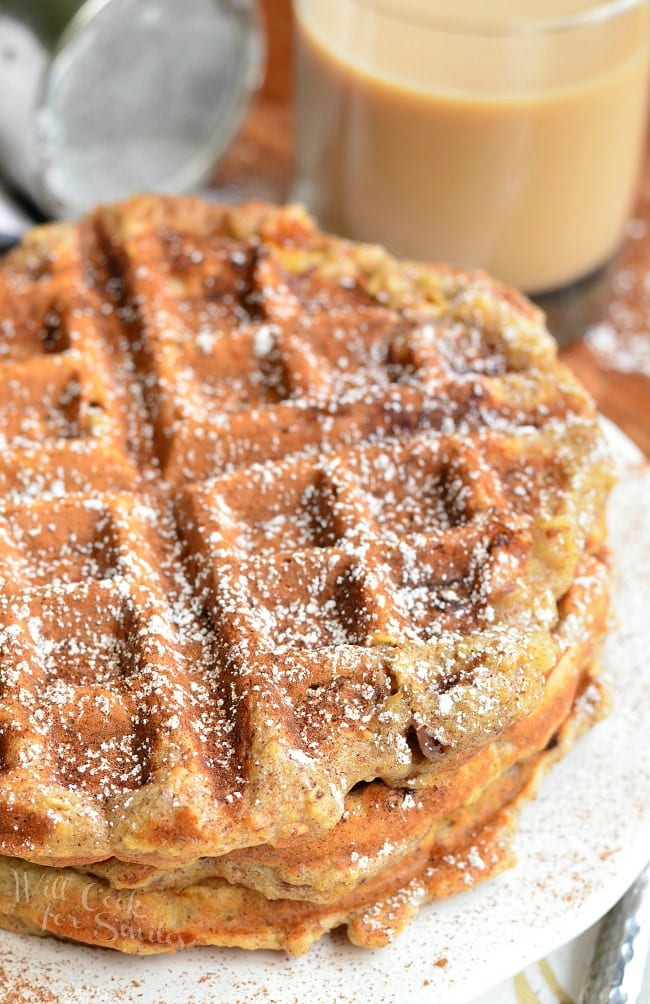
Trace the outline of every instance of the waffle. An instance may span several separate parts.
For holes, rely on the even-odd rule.
[[[440,826],[464,811],[463,838],[516,803],[553,751],[543,749],[571,718],[573,701],[592,669],[605,618],[604,507],[612,478],[592,402],[563,365],[535,307],[481,274],[394,261],[385,251],[324,236],[301,210],[252,204],[229,210],[190,199],[152,196],[97,209],[78,224],[51,225],[34,231],[0,267],[0,816],[1,874],[66,874],[83,900],[84,882],[135,889],[171,933],[179,896],[200,889],[188,943],[282,944],[301,951],[321,931],[354,918],[404,887],[441,848]],[[249,924],[235,941],[220,921],[239,896]],[[4,896],[1,923],[31,929],[35,920]],[[137,951],[146,934],[114,946]],[[365,833],[369,852],[350,857]]]

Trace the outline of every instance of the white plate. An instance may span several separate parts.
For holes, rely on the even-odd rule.
[[[204,948],[146,960],[59,942],[0,933],[0,973],[7,1000],[39,1000],[69,1004],[98,1004],[107,1000],[130,1004],[242,1004],[330,1003],[363,1000],[377,1004],[410,1000],[440,1004],[463,1003],[585,930],[619,897],[650,855],[650,476],[650,470],[632,443],[607,423],[608,438],[622,471],[611,502],[611,542],[617,565],[616,629],[607,642],[606,664],[615,684],[615,702],[610,716],[584,737],[545,781],[539,798],[525,808],[515,846],[519,865],[490,882],[443,902],[429,905],[393,945],[376,952],[353,948],[341,934],[322,939],[305,958],[291,960],[280,954]]]

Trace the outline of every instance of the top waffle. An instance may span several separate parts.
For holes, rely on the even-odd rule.
[[[341,818],[345,794],[362,779],[412,787],[430,785],[539,704],[548,668],[557,660],[557,600],[569,589],[583,548],[600,533],[609,477],[593,406],[561,364],[536,309],[482,275],[396,262],[381,250],[325,237],[301,211],[253,205],[228,210],[181,198],[143,197],[90,214],[81,224],[41,227],[1,264],[0,278],[0,851],[49,864],[84,864],[111,856],[170,867],[202,856],[330,828]]]

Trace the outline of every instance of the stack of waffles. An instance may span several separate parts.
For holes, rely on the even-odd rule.
[[[509,842],[519,804],[534,793],[542,773],[604,709],[596,667],[609,604],[603,513],[612,478],[593,404],[563,365],[535,307],[483,275],[396,261],[380,248],[351,244],[322,234],[301,210],[252,204],[228,210],[191,199],[152,196],[98,209],[80,223],[37,228],[0,268],[0,925],[143,953],[203,943],[304,951],[326,931],[344,924],[353,943],[376,947],[389,941],[427,901],[462,889],[510,864]]]

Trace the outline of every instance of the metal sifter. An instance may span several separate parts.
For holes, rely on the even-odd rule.
[[[231,140],[261,76],[264,57],[263,38],[255,0],[0,0],[0,175],[30,198],[48,215],[73,216],[97,201],[114,199],[139,190],[185,190],[202,180]]]

